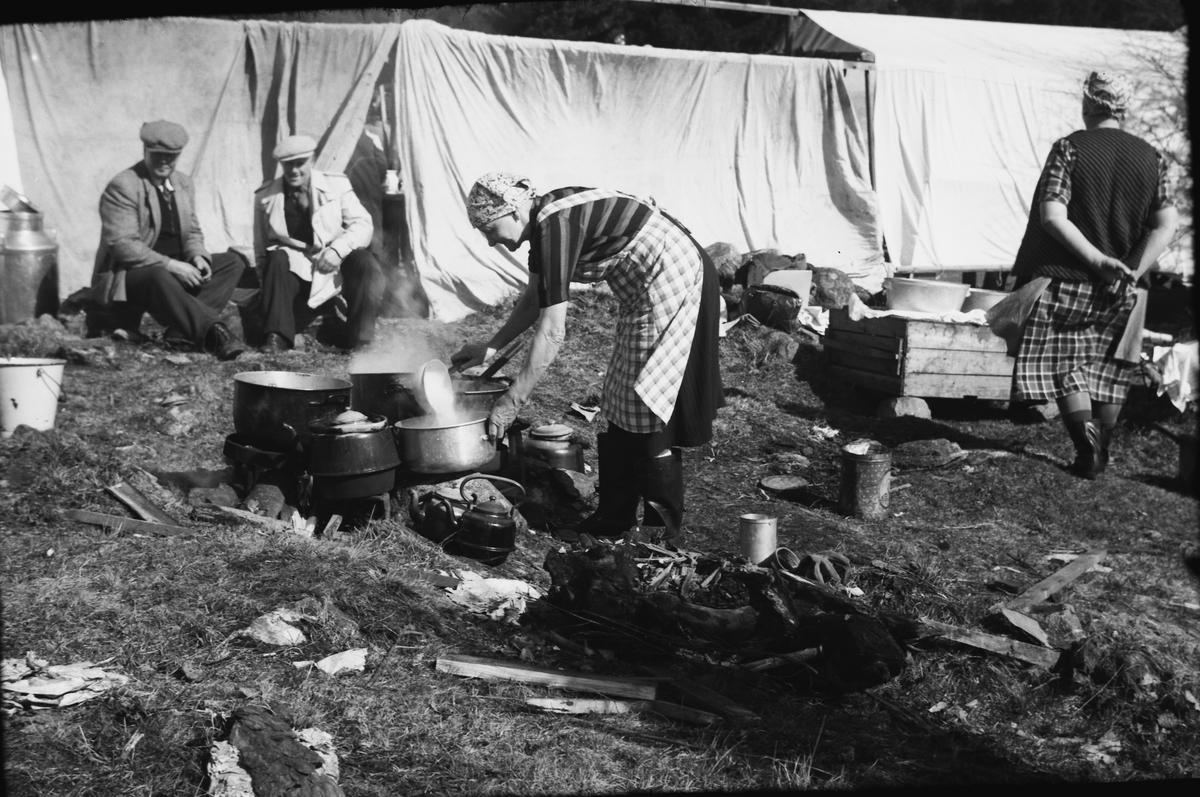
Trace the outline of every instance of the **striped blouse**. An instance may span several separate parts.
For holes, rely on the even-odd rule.
[[[594,281],[598,278],[588,273],[588,266],[596,265],[621,253],[638,233],[654,211],[652,207],[632,196],[610,196],[582,203],[551,215],[535,226],[531,239],[528,269],[540,277],[539,306],[543,308],[569,300],[570,281]],[[577,187],[567,187],[553,190],[538,198],[531,213],[535,219],[543,207],[565,197],[592,189]]]

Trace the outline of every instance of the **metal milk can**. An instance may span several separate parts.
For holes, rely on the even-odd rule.
[[[43,214],[36,211],[1,211],[0,216],[0,324],[10,324],[36,318],[43,314],[57,315],[59,307],[57,259],[58,245],[54,230],[43,230]]]

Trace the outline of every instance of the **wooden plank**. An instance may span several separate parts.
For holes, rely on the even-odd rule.
[[[742,664],[743,668],[755,672],[771,669],[790,664],[803,663],[816,659],[821,655],[821,649],[818,647],[770,657]]]
[[[652,700],[656,698],[660,678],[619,678],[543,668],[525,664],[457,654],[448,654],[437,658],[436,670],[466,677],[490,678],[537,684],[583,692],[589,692],[638,700]]]
[[[922,618],[920,622],[929,629],[937,632],[942,637],[973,647],[1013,658],[1047,668],[1053,667],[1060,659],[1060,651],[1036,646],[999,636],[971,630]]]
[[[182,526],[178,520],[156,505],[135,487],[124,482],[106,487],[107,491],[135,512],[141,519],[166,525],[175,526]]]
[[[864,318],[857,321],[850,320],[847,308],[836,308],[829,311],[829,328],[900,339],[906,338],[910,319],[893,316],[888,316],[877,318]]]
[[[828,362],[857,370],[893,376],[899,376],[901,368],[900,360],[888,360],[876,359],[833,349],[826,348]]]
[[[927,397],[961,398],[970,396],[980,398],[1006,400],[1011,398],[1012,377],[930,374],[914,374],[905,376],[902,380],[900,395]]]
[[[1015,358],[1010,358],[1004,352],[963,351],[917,348],[909,348],[904,357],[904,374],[952,374],[976,376],[996,376],[1011,378],[1015,365]]]
[[[761,722],[760,716],[718,692],[694,681],[673,676],[667,668],[656,665],[643,665],[639,669],[652,675],[668,679],[660,685],[660,692],[666,692],[669,697],[685,705],[716,714],[733,723],[750,724]]]
[[[176,525],[171,525],[75,509],[62,512],[64,518],[93,525],[101,526],[119,532],[123,530],[167,536],[187,536],[195,534],[196,530]]]
[[[1009,608],[1018,609],[1023,606],[1041,603],[1087,572],[1106,557],[1107,552],[1104,548],[1084,553],[1045,579],[1033,585],[1004,604]]]
[[[573,714],[619,714],[632,712],[632,707],[630,701],[624,701],[601,699],[536,698],[526,698],[526,704],[535,708],[556,713]]]
[[[835,329],[831,327],[827,330],[822,342],[824,346],[831,346],[831,341],[844,345],[834,346],[839,349],[847,345],[894,353],[903,351],[904,347],[903,339],[889,336],[874,335]]]
[[[715,714],[676,704],[654,700],[619,701],[613,700],[593,699],[527,698],[526,704],[539,709],[556,713],[577,714],[597,714],[649,713],[698,725],[712,725],[722,718]]]
[[[831,364],[829,367],[833,375],[849,383],[858,385],[892,395],[902,395],[901,378],[866,372]]]
[[[898,362],[903,356],[898,349],[887,349],[879,347],[873,347],[868,344],[832,337],[827,335],[822,342],[824,348],[846,353],[865,358],[871,358],[894,362]],[[900,341],[893,339],[879,338],[872,336],[861,335],[856,338],[873,338],[877,340],[894,343],[898,345]]]
[[[975,324],[961,324],[942,322],[909,320],[905,342],[909,349],[916,348],[941,349],[961,351],[983,351],[1006,352],[1007,344],[1004,339],[992,333],[989,327]]]

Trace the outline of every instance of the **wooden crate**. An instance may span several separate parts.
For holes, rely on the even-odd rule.
[[[895,316],[851,321],[845,308],[830,310],[829,325],[823,340],[824,350],[833,374],[849,382],[892,395],[921,397],[1009,399],[1015,359],[1006,355],[1006,343],[986,326],[906,319]]]

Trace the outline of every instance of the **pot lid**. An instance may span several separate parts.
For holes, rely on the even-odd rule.
[[[531,436],[539,439],[550,440],[560,440],[568,438],[572,433],[572,428],[564,424],[551,424],[533,428],[530,432]]]

